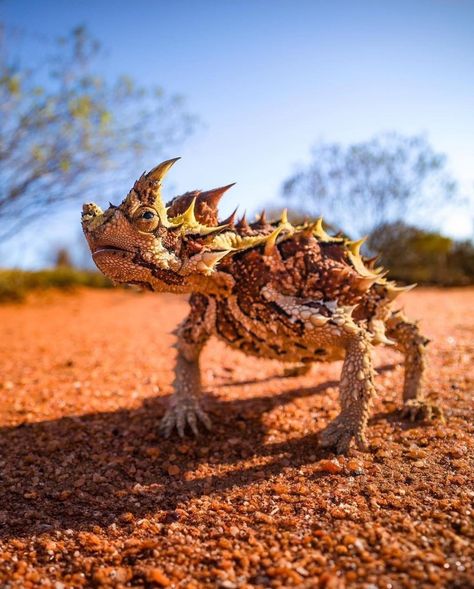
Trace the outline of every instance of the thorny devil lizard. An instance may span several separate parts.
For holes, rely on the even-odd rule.
[[[83,205],[82,224],[95,263],[102,272],[116,282],[139,285],[154,291],[190,293],[190,313],[177,329],[177,359],[172,400],[160,426],[167,437],[176,428],[182,437],[187,424],[197,435],[199,421],[210,429],[210,421],[200,404],[201,382],[199,358],[205,344],[213,334],[232,347],[254,356],[298,364],[304,370],[314,362],[344,360],[340,382],[340,413],[320,434],[320,445],[343,453],[348,450],[353,439],[359,449],[367,449],[366,430],[370,405],[375,392],[371,354],[374,344],[393,345],[405,355],[404,414],[412,419],[424,419],[439,415],[441,411],[423,398],[426,338],[421,335],[417,324],[408,320],[401,311],[391,311],[393,301],[405,288],[385,279],[382,270],[374,267],[376,263],[360,255],[363,240],[354,242],[342,237],[331,237],[323,228],[322,219],[292,227],[284,213],[278,222],[268,222],[263,214],[256,222],[249,224],[244,217],[236,224],[235,213],[219,224],[217,206],[223,194],[231,185],[204,192],[191,191],[164,204],[160,193],[162,180],[177,158],[162,163],[138,179],[120,206],[111,206],[104,212],[95,204]]]

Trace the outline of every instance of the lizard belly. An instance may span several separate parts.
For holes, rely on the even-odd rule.
[[[293,330],[275,320],[267,322],[256,320],[244,313],[234,297],[217,302],[215,332],[218,338],[222,340],[231,347],[252,356],[289,362],[324,362],[336,360],[343,358],[342,350],[332,345],[324,337],[320,343],[315,337],[308,338],[303,334],[299,335]]]

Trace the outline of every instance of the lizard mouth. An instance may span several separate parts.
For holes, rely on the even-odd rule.
[[[92,252],[92,256],[95,256],[102,253],[116,253],[118,254],[129,253],[127,254],[134,253],[128,250],[110,246],[102,246]]]

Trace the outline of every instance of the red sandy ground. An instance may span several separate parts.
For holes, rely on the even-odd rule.
[[[473,428],[472,416],[473,290],[418,290],[405,296],[406,309],[413,317],[421,317],[424,331],[431,339],[427,393],[444,407],[447,423],[411,425],[398,417],[403,372],[396,352],[377,349],[378,391],[369,432],[372,451],[338,459],[316,448],[317,432],[338,412],[337,385],[340,365],[321,365],[306,377],[279,378],[284,368],[276,363],[247,358],[212,341],[203,357],[204,381],[213,394],[207,403],[215,425],[212,433],[195,439],[162,441],[156,430],[171,391],[174,350],[171,331],[187,310],[183,298],[121,291],[83,291],[71,294],[46,293],[24,304],[0,306],[0,579],[0,587],[209,587],[387,588],[473,587]]]

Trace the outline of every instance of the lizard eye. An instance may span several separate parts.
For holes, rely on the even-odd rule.
[[[138,210],[135,216],[135,224],[140,231],[150,232],[155,230],[159,224],[159,217],[156,211],[149,208]]]

